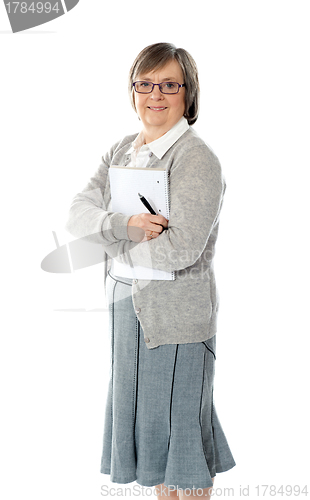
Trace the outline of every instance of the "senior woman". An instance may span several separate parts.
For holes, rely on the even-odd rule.
[[[111,481],[124,484],[135,481],[142,486],[155,486],[158,498],[197,496],[197,489],[201,496],[210,497],[215,474],[231,469],[235,463],[216,412],[213,401],[214,364],[216,356],[216,324],[218,300],[213,267],[214,249],[219,227],[219,216],[225,190],[225,183],[218,158],[192,128],[198,117],[199,85],[196,64],[188,52],[171,44],[157,43],[144,48],[133,63],[129,77],[129,89],[131,100],[142,126],[139,134],[127,136],[112,147],[87,185],[72,201],[66,228],[72,235],[102,244],[105,252],[105,284],[110,313],[111,349],[111,375],[105,415],[101,472],[111,475]],[[151,215],[146,209],[137,214],[127,215],[109,210],[111,199],[108,171],[111,165],[165,169],[168,173],[170,197],[169,221],[161,215]],[[175,280],[144,280],[127,278],[113,273],[114,262],[129,263],[129,255],[134,264],[175,273]]]

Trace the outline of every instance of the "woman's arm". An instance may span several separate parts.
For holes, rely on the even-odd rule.
[[[168,229],[164,231],[155,239],[139,243],[123,240],[117,243],[109,243],[104,245],[106,253],[120,262],[132,265],[139,265],[147,267],[151,267],[169,272],[183,269],[195,263],[202,253],[206,245],[212,230],[218,219],[222,204],[225,188],[225,182],[223,178],[220,164],[217,158],[206,145],[200,145],[192,148],[185,153],[181,151],[175,161],[170,173],[170,190],[171,208]]]
[[[83,238],[88,241],[105,245],[118,242],[121,240],[130,240],[127,229],[128,222],[130,217],[121,213],[109,211],[108,207],[111,197],[108,173],[115,146],[113,146],[110,151],[104,157],[97,171],[83,190],[75,196],[72,201],[65,227],[66,230],[76,237]]]

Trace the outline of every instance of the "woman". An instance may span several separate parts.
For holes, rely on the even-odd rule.
[[[219,227],[219,216],[225,190],[225,183],[217,157],[191,127],[198,118],[199,85],[196,64],[186,51],[165,42],[146,47],[137,57],[129,74],[129,90],[132,104],[141,121],[142,129],[139,134],[128,136],[113,146],[84,190],[74,198],[66,227],[71,234],[102,244],[107,255],[105,281],[110,314],[111,344],[112,348],[111,373],[105,420],[101,472],[111,475],[111,481],[121,483],[136,481],[142,486],[155,486],[159,498],[169,496],[197,496],[197,489],[202,490],[205,497],[209,497],[216,473],[231,469],[235,464],[213,404],[213,389],[218,301],[213,268],[214,249]],[[161,215],[151,215],[146,209],[137,214],[127,215],[109,210],[111,199],[108,171],[111,165],[167,169],[170,192],[170,212],[169,221]],[[128,263],[129,252],[135,265],[151,267],[175,273],[175,280],[134,280],[113,274],[114,262]]]

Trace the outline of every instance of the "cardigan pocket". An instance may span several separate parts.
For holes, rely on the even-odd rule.
[[[114,294],[115,288],[115,287],[117,283],[111,276],[109,272],[108,273],[106,279],[106,298],[109,310],[110,316],[111,319],[113,315]]]
[[[112,275],[111,270],[109,270],[108,273],[108,275],[114,283],[120,282],[127,285],[132,286],[132,279],[120,277]]]
[[[213,354],[215,360],[216,358],[216,335],[214,335],[214,336],[207,340],[202,342],[207,349]]]

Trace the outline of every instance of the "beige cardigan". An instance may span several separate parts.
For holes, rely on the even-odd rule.
[[[105,156],[97,171],[83,190],[74,197],[65,228],[74,236],[103,245],[105,253],[105,280],[111,264],[111,257],[128,264],[130,259],[134,264],[175,272],[176,280],[133,280],[132,289],[132,298],[135,311],[143,330],[147,347],[152,348],[166,344],[201,342],[215,335],[219,301],[214,276],[213,260],[219,225],[219,217],[226,185],[218,158],[191,127],[168,150],[160,160],[154,154],[147,168],[165,168],[168,172],[170,192],[170,215],[168,228],[153,240],[137,243],[130,240],[127,230],[129,216],[109,210],[111,198],[108,172],[110,165],[126,165],[131,161],[128,153],[137,134],[128,136],[113,146]]]

